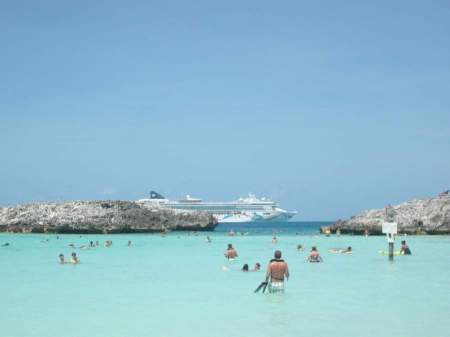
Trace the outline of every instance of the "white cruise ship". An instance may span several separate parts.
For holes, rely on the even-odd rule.
[[[137,201],[151,206],[166,207],[179,210],[196,211],[201,211],[211,213],[220,222],[242,222],[265,221],[277,221],[288,220],[298,213],[295,211],[287,211],[281,208],[274,202],[266,198],[257,198],[251,194],[245,198],[240,198],[239,200],[230,202],[205,202],[200,199],[194,198],[188,195],[183,199],[176,201],[171,201],[165,198],[157,192],[150,191],[150,199],[142,199]]]

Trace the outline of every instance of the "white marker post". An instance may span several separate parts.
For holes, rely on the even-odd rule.
[[[393,258],[395,234],[397,234],[397,223],[393,222],[384,222],[382,225],[382,233],[386,234],[387,239],[389,246],[389,253],[388,253],[390,262],[391,261],[393,261]]]

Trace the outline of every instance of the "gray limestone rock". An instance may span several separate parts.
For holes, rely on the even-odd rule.
[[[373,209],[364,211],[354,216],[347,220],[339,220],[329,228],[333,234],[339,228],[341,233],[362,234],[367,230],[369,234],[380,235],[382,224],[387,219],[398,223],[398,233],[415,234],[450,234],[450,196],[442,196],[434,198],[415,200],[388,207],[388,211],[385,209]]]
[[[106,200],[104,201],[72,201],[61,203],[36,203],[11,207],[0,208],[0,232],[61,233],[129,233],[162,232],[174,230],[213,230],[218,223],[209,213],[199,212],[180,211],[163,208],[153,208],[129,201]]]

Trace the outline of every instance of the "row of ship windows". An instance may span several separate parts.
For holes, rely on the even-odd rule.
[[[171,207],[179,209],[196,210],[202,210],[212,212],[218,212],[226,210],[232,211],[236,210],[243,211],[250,211],[248,210],[255,211],[262,211],[267,210],[267,208],[257,207],[244,207],[224,206],[215,207],[199,206],[173,206]]]

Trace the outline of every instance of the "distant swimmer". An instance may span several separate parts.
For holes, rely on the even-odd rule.
[[[248,264],[244,264],[241,270],[245,272],[248,272],[249,271],[249,267]]]
[[[112,241],[110,240],[106,240],[104,244],[104,247],[108,247],[112,246]]]
[[[407,245],[405,240],[401,241],[401,243],[400,254],[405,255],[411,255],[411,251],[408,245]]]
[[[334,248],[328,250],[332,253],[351,254],[352,252],[352,248],[353,247],[349,246],[348,247],[344,249],[342,248]]]
[[[61,264],[65,264],[66,263],[64,255],[62,253],[58,255],[59,259],[59,263]]]
[[[68,245],[70,246],[68,247],[75,248],[77,247],[72,243]]]
[[[71,255],[71,263],[74,264],[78,264],[80,262],[75,252],[74,251]]]
[[[225,257],[230,260],[231,259],[236,259],[234,258],[238,257],[237,251],[235,249],[232,245],[233,244],[228,244],[228,247],[225,253],[224,254]]]
[[[206,238],[206,242],[209,243],[213,242],[212,241],[212,238],[211,240],[210,236],[207,236]]]
[[[311,263],[319,262],[323,262],[323,260],[318,251],[317,250],[316,246],[313,246],[307,259],[308,262],[313,262]]]
[[[99,246],[99,241],[97,240],[96,239],[95,246]]]
[[[282,259],[281,260],[282,254],[280,250],[276,250],[274,254],[274,259],[270,260],[267,268],[266,277],[266,282],[269,282],[269,292],[273,293],[280,292],[284,292],[285,287],[284,286],[284,279],[288,280],[289,276],[288,264]]]
[[[132,242],[130,239],[127,244],[128,247],[131,247],[132,246]]]
[[[260,271],[261,267],[260,263],[257,262],[252,270],[253,271]]]
[[[235,232],[231,229],[228,233],[228,236],[235,236]]]
[[[1,245],[3,246],[1,247],[5,247],[10,246],[10,243],[5,243]]]
[[[94,247],[94,242],[92,241],[90,241],[90,247]]]
[[[304,251],[304,247],[300,244],[298,245],[297,246],[297,251]]]
[[[271,240],[272,244],[276,244],[278,241],[276,236],[274,235],[272,238],[272,242]]]

